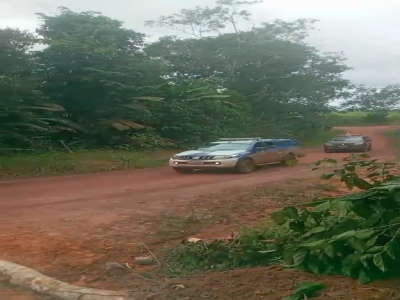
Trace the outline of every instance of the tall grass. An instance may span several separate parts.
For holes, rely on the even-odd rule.
[[[116,151],[100,151],[82,151],[74,153],[58,152],[51,152],[40,154],[19,154],[7,156],[0,156],[0,179],[5,179],[44,176],[84,173],[91,173],[115,170],[134,169],[138,169],[162,166],[166,164],[171,154],[171,151],[148,152]]]

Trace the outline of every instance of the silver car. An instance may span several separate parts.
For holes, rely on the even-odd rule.
[[[293,139],[273,139],[251,138],[224,138],[217,141],[206,144],[196,149],[179,153],[170,158],[169,164],[177,173],[191,173],[197,169],[201,170],[208,169],[233,169],[240,173],[249,173],[254,170],[256,166],[260,166],[277,163],[285,163],[292,160],[296,160],[301,155],[299,146],[299,142]]]

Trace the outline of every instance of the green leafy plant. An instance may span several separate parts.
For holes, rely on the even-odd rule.
[[[338,198],[315,201],[298,208],[294,207],[288,207],[272,215],[273,220],[280,226],[287,226],[289,230],[288,234],[279,242],[282,246],[282,256],[292,266],[306,270],[316,274],[339,274],[359,279],[363,283],[376,279],[400,275],[400,271],[397,266],[400,261],[400,240],[399,236],[400,228],[400,179],[396,174],[397,168],[395,163],[379,162],[375,160],[368,160],[366,155],[352,155],[344,160],[344,164],[338,166],[337,160],[327,159],[315,163],[317,167],[324,163],[333,164],[334,171],[322,175],[326,180],[336,176],[350,189],[357,187],[363,191]]]
[[[336,159],[327,158],[317,161],[313,170],[317,170],[327,164],[333,171],[324,174],[320,177],[323,179],[330,179],[336,177],[340,179],[350,191],[355,187],[356,187],[362,190],[366,190],[397,177],[399,173],[398,163],[392,162],[382,162],[376,159],[369,159],[368,154],[353,154],[343,160],[343,163],[339,163]]]
[[[290,229],[287,236],[278,242],[282,247],[282,255],[284,259],[290,266],[306,270],[315,274],[338,274],[356,278],[363,283],[376,279],[400,275],[397,267],[400,262],[399,252],[400,248],[400,239],[398,235],[400,230],[400,180],[389,182],[359,193],[351,194],[341,198],[310,203],[307,207],[299,209],[290,207],[274,214],[273,218],[278,224],[287,225]]]

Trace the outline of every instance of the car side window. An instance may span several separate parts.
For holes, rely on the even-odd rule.
[[[255,150],[262,149],[260,148],[265,149],[267,148],[267,147],[265,143],[263,142],[259,142],[255,143],[255,144],[253,148]]]
[[[274,142],[265,142],[266,148],[274,148],[276,146]]]

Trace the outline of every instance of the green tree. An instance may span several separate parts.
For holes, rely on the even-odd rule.
[[[79,136],[95,144],[99,143],[111,145],[125,139],[128,131],[145,128],[150,116],[149,111],[144,108],[146,101],[161,101],[161,98],[148,97],[146,86],[161,83],[160,72],[162,67],[159,63],[148,58],[141,50],[144,36],[139,33],[123,28],[122,23],[94,12],[75,13],[65,8],[61,8],[60,14],[55,16],[40,14],[42,22],[37,32],[46,48],[38,53],[39,60],[44,69],[45,84],[42,91],[55,102],[65,108],[66,112],[63,119],[46,119],[51,123],[62,124],[76,132],[71,137]]]
[[[153,118],[150,124],[154,131],[164,138],[173,141],[179,145],[197,144],[223,136],[229,137],[245,135],[249,126],[249,107],[243,97],[231,91],[222,91],[217,89],[218,83],[205,80],[187,79],[171,80],[159,87],[157,93],[161,96],[165,97],[165,101],[155,103],[150,106]]]
[[[10,29],[1,31],[0,63],[2,67],[0,89],[5,96],[0,101],[0,121],[2,125],[4,145],[11,145],[9,130],[13,131],[14,140],[30,142],[25,145],[41,144],[34,146],[60,146],[62,141],[71,146],[78,143],[85,147],[98,147],[148,143],[176,145],[199,143],[221,136],[278,135],[299,136],[309,134],[326,126],[326,114],[329,110],[329,101],[343,96],[349,82],[341,77],[348,68],[342,56],[334,53],[322,53],[305,42],[316,21],[305,19],[289,22],[279,20],[244,28],[238,25],[247,22],[251,25],[251,15],[246,8],[260,1],[218,0],[215,7],[198,7],[147,23],[152,26],[162,26],[189,34],[188,38],[168,36],[147,45],[143,34],[124,28],[121,22],[94,12],[77,13],[62,7],[57,15],[38,14],[42,24],[37,29],[37,38],[28,33]],[[44,46],[42,50],[31,51],[32,46],[39,41]]]
[[[226,0],[217,2],[217,6],[213,8],[205,7],[197,7],[192,10],[182,10],[180,14],[162,17],[158,20],[146,23],[151,26],[162,26],[190,34],[190,38],[181,38],[174,36],[164,37],[146,48],[147,53],[165,62],[170,76],[179,79],[218,79],[220,87],[237,93],[246,98],[251,107],[251,115],[258,125],[258,132],[263,135],[273,132],[281,134],[283,130],[290,134],[300,135],[323,127],[324,114],[329,111],[329,101],[339,98],[349,83],[343,77],[343,73],[349,69],[345,64],[343,56],[333,53],[320,54],[318,50],[306,44],[304,40],[313,28],[315,21],[303,19],[288,23],[280,20],[270,23],[264,23],[249,30],[241,31],[237,24],[240,19],[250,20],[250,13],[245,9],[246,5],[252,5],[256,2]]]
[[[0,92],[1,96],[0,101],[0,145],[3,149],[8,147],[17,148],[22,147],[26,148],[33,147],[40,147],[41,143],[33,137],[46,135],[51,131],[56,129],[50,127],[41,118],[52,112],[59,112],[65,110],[60,106],[46,101],[46,97],[41,93],[40,88],[43,79],[40,73],[40,69],[32,48],[36,42],[35,37],[30,33],[16,29],[10,28],[0,29]]]

